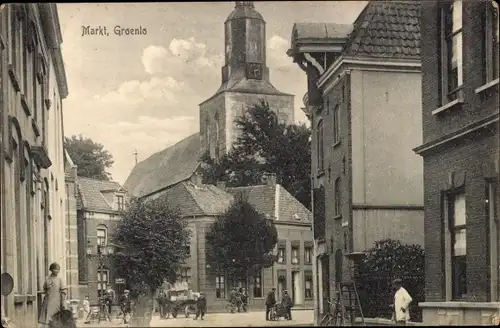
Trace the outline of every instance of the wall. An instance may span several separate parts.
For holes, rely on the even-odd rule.
[[[417,244],[424,247],[424,229],[423,222],[424,214],[422,210],[416,210],[404,209],[398,210],[362,209],[360,210],[353,210],[353,230],[356,232],[353,237],[353,252],[359,252],[366,251],[374,246],[376,241],[387,239],[392,239],[399,240],[406,244]]]
[[[353,183],[353,204],[388,205],[423,205],[423,160],[411,150],[422,143],[421,112],[420,73],[399,72],[369,71],[353,70],[351,74],[352,84],[352,157]]]
[[[65,230],[66,248],[67,252],[66,271],[68,294],[67,295],[68,299],[79,299],[80,297],[79,293],[78,260],[78,235],[77,212],[77,203],[76,166],[68,168],[68,173],[65,179],[65,192],[66,190],[65,205],[66,231]]]
[[[285,122],[292,123],[294,122],[294,96],[288,95],[272,95],[252,93],[225,92],[226,124],[226,149],[229,149],[230,145],[236,140],[238,133],[236,130],[237,127],[234,121],[243,114],[244,110],[256,104],[260,103],[261,98],[265,100],[269,103],[270,109],[277,112],[279,119]]]

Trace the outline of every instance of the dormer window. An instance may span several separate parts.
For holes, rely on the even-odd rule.
[[[117,206],[119,211],[125,210],[124,209],[124,196],[122,195],[118,195],[117,198]]]

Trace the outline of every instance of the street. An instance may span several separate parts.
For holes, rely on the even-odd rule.
[[[193,320],[193,315],[188,318],[183,317],[164,319],[160,319],[159,315],[155,315],[151,323],[151,327],[262,327],[285,326],[313,326],[313,310],[301,310],[292,312],[293,321],[289,321],[281,319],[280,321],[265,321],[265,311],[258,311],[246,313],[237,313],[233,314],[227,313],[211,313],[206,315],[204,320]],[[103,327],[110,327],[117,326],[110,323],[101,322],[99,325],[93,324],[83,324],[83,321],[78,320],[78,328]]]

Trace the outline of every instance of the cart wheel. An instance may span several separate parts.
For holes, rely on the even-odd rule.
[[[186,305],[184,309],[186,319],[187,318],[189,318],[190,314],[190,306],[188,305]]]

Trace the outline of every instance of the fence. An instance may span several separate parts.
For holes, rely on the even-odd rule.
[[[425,280],[423,274],[415,275],[396,276],[385,274],[362,273],[357,276],[356,281],[357,286],[364,317],[371,318],[379,318],[392,319],[392,311],[388,305],[393,304],[394,294],[392,282],[395,278],[401,278],[403,281],[403,287],[406,289],[413,299],[409,309],[410,315],[410,320],[414,322],[422,322],[422,310],[418,307],[418,303],[425,301],[424,286]]]

